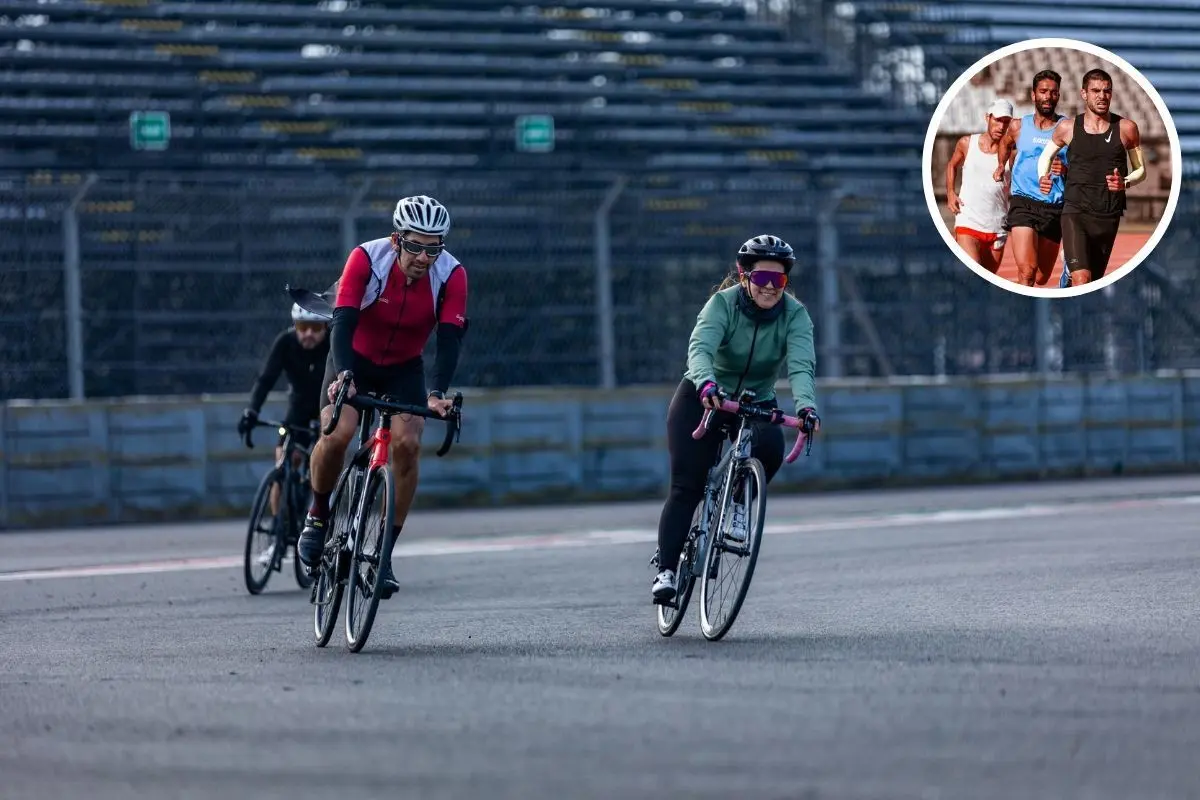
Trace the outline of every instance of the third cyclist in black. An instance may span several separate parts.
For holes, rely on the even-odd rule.
[[[285,423],[296,427],[307,427],[319,421],[322,382],[330,347],[327,320],[302,308],[298,305],[293,305],[291,314],[293,325],[279,334],[273,343],[264,365],[252,389],[250,401],[238,424],[238,433],[245,439],[257,419],[262,406],[281,374],[285,374],[290,385]],[[305,446],[311,445],[314,438],[312,434],[294,434],[295,441]],[[271,498],[272,514],[278,510],[277,488]],[[276,445],[276,463],[282,456],[282,447]]]

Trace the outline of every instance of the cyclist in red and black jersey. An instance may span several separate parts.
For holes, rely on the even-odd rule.
[[[445,398],[458,361],[461,338],[466,328],[467,279],[464,267],[445,249],[445,236],[450,226],[449,212],[432,197],[416,196],[400,199],[394,212],[392,236],[364,243],[351,252],[339,280],[332,320],[331,345],[322,394],[322,425],[329,424],[333,400],[351,370],[349,396],[358,391],[391,395],[396,402],[425,406],[444,416],[452,402]],[[320,437],[310,457],[313,500],[296,550],[301,560],[310,569],[318,565],[324,545],[330,497],[358,423],[358,411],[346,405],[332,435]],[[400,415],[391,420],[391,464],[395,480],[395,532],[398,536],[414,496],[418,479],[418,457],[424,418]],[[434,391],[426,392],[422,352],[435,327],[438,332]],[[390,552],[383,557],[383,597],[390,597],[399,587],[392,573]]]

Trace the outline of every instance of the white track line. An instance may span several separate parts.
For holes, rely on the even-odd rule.
[[[1200,494],[1173,497],[1103,501],[1089,504],[1067,503],[868,515],[785,524],[768,524],[764,531],[769,535],[811,533],[844,530],[863,530],[1053,516],[1080,509],[1094,511],[1200,504]],[[398,544],[392,553],[395,558],[434,557],[537,549],[629,544],[649,544],[657,542],[657,530],[650,528],[582,530],[553,534],[430,539]],[[203,558],[186,558],[121,564],[39,569],[16,572],[0,573],[0,582],[99,577],[236,568],[242,565],[242,556],[220,556]]]

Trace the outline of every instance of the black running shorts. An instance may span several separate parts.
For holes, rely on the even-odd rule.
[[[1004,226],[1009,231],[1016,227],[1032,228],[1038,236],[1056,242],[1062,242],[1062,230],[1060,222],[1063,206],[1045,203],[1020,195],[1012,195]]]

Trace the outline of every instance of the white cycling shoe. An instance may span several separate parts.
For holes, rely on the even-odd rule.
[[[676,576],[674,570],[664,569],[657,574],[652,585],[652,594],[655,600],[668,601],[674,598],[677,592],[676,583]]]

